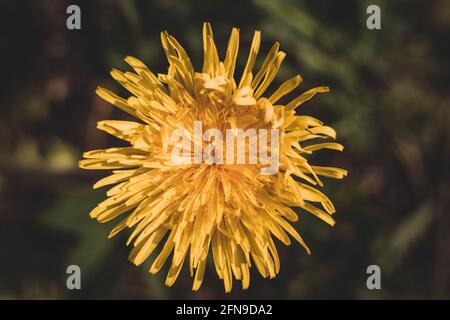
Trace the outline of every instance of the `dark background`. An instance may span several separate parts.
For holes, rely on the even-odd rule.
[[[2,1],[0,14],[0,299],[91,298],[180,298],[347,299],[450,298],[450,242],[449,189],[450,131],[449,126],[450,2],[443,0],[421,1],[276,1],[272,0],[236,1],[182,1],[168,0],[146,1]],[[104,196],[104,190],[92,191],[91,184],[107,172],[80,171],[76,165],[84,150],[116,145],[118,141],[95,129],[96,120],[121,119],[124,115],[94,95],[95,86],[100,85],[124,93],[107,75],[111,67],[126,69],[123,56],[132,55],[144,61],[155,73],[167,71],[167,63],[160,44],[159,32],[166,29],[183,44],[198,70],[202,62],[201,30],[204,20],[212,23],[219,52],[224,55],[231,27],[236,26],[242,31],[237,73],[242,72],[254,29],[262,30],[261,57],[276,40],[288,55],[275,82],[278,83],[300,72],[304,80],[301,91],[319,85],[330,85],[331,93],[319,96],[299,108],[299,112],[318,117],[337,130],[339,142],[345,145],[344,153],[330,152],[313,162],[347,168],[350,173],[344,181],[327,180],[325,191],[337,206],[336,225],[333,229],[308,214],[300,212],[300,221],[296,226],[314,253],[308,257],[298,245],[280,246],[281,272],[275,280],[262,279],[253,268],[250,288],[244,292],[235,281],[232,293],[227,295],[211,264],[208,268],[202,288],[196,293],[191,292],[191,280],[185,267],[172,289],[164,286],[165,268],[156,277],[147,272],[149,263],[137,268],[127,261],[129,249],[125,245],[126,234],[107,241],[108,231],[114,224],[102,225],[89,219],[88,213]],[[82,272],[82,291],[66,290],[66,267],[71,264],[80,265]],[[380,265],[382,274],[382,290],[369,291],[366,287],[366,267],[372,264]],[[66,7],[74,2],[81,7],[82,29],[71,31],[66,28]],[[382,12],[382,30],[366,29],[366,7],[371,4],[380,5]]]

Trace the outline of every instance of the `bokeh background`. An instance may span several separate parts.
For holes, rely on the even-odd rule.
[[[429,299],[450,297],[450,184],[449,173],[450,151],[450,58],[450,2],[443,0],[419,1],[277,1],[271,0],[235,1],[116,0],[80,1],[35,0],[1,2],[0,18],[0,299],[92,299],[251,298],[274,299]],[[147,63],[155,73],[166,71],[167,65],[160,43],[159,32],[167,29],[184,45],[198,69],[202,60],[201,30],[204,20],[212,23],[218,48],[224,54],[231,26],[241,29],[241,44],[237,73],[242,72],[254,29],[262,30],[262,53],[267,52],[274,41],[279,41],[287,57],[272,87],[299,72],[305,80],[300,88],[305,90],[318,85],[330,85],[332,92],[315,98],[301,107],[299,112],[318,117],[337,130],[339,142],[345,145],[344,153],[324,152],[316,163],[346,167],[351,174],[343,181],[327,180],[325,191],[335,203],[337,225],[332,228],[306,213],[300,212],[300,222],[296,225],[314,253],[308,257],[298,245],[280,246],[281,272],[275,280],[262,279],[253,269],[250,289],[243,291],[235,281],[232,293],[226,295],[210,264],[200,292],[191,292],[191,280],[186,267],[172,289],[164,286],[165,270],[156,276],[148,274],[149,263],[137,268],[127,261],[129,249],[125,245],[126,234],[107,241],[107,233],[114,223],[103,225],[91,220],[87,214],[104,196],[104,190],[94,191],[90,186],[107,172],[80,171],[76,165],[84,150],[116,145],[118,141],[95,129],[96,120],[121,119],[124,115],[97,97],[93,92],[98,84],[125,93],[107,76],[111,67],[125,69],[124,56],[133,55]],[[369,291],[366,287],[366,267],[372,264],[380,265],[382,273],[382,290]],[[66,267],[71,264],[80,265],[82,272],[82,290],[66,290]],[[82,14],[82,30],[69,31],[66,27],[66,7],[78,3]],[[366,9],[369,4],[378,4],[382,11],[382,30],[367,30]]]

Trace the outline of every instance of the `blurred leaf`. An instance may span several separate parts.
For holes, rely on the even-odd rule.
[[[433,202],[429,200],[423,203],[418,209],[411,214],[389,235],[378,245],[377,252],[381,252],[380,257],[375,261],[380,261],[384,272],[387,274],[391,274],[399,268],[403,260],[426,233],[429,229],[434,218]]]
[[[77,246],[67,259],[68,264],[75,264],[80,266],[83,272],[89,276],[109,253],[113,246],[115,240],[108,240],[107,235],[110,227],[106,225],[102,225],[91,219],[88,214],[104,197],[103,192],[86,189],[76,191],[72,191],[61,198],[60,202],[42,216],[42,222],[59,230],[67,232],[74,235],[77,239]]]

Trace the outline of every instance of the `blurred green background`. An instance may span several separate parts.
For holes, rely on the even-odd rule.
[[[421,1],[277,1],[271,0],[237,1],[177,1],[173,0],[139,1],[128,0],[62,1],[4,1],[0,14],[1,55],[0,104],[0,299],[93,298],[139,299],[172,298],[353,299],[450,298],[450,185],[449,172],[450,150],[450,69],[450,2],[443,0]],[[315,98],[301,107],[298,112],[318,117],[338,131],[338,141],[345,145],[344,153],[324,152],[314,163],[339,166],[349,169],[350,175],[343,181],[327,180],[325,190],[337,208],[337,225],[333,228],[306,213],[300,212],[300,222],[296,226],[314,253],[309,258],[297,244],[287,248],[280,244],[281,272],[275,280],[262,279],[253,269],[250,288],[244,292],[236,281],[231,294],[226,295],[211,265],[199,293],[191,292],[191,280],[186,267],[172,288],[164,287],[165,269],[156,276],[147,273],[149,263],[137,268],[127,261],[129,249],[125,245],[126,234],[107,241],[108,231],[114,224],[103,225],[91,220],[87,214],[104,196],[104,190],[94,191],[90,186],[107,172],[82,171],[76,166],[84,150],[116,145],[118,141],[95,129],[97,120],[124,118],[123,114],[93,94],[97,84],[124,93],[107,75],[111,67],[126,69],[123,56],[132,55],[141,59],[156,73],[166,71],[167,63],[160,44],[159,32],[166,29],[184,45],[198,69],[202,60],[201,31],[203,21],[212,22],[218,47],[223,57],[231,28],[236,25],[242,31],[237,74],[242,72],[254,29],[262,30],[261,54],[267,52],[274,41],[279,41],[287,57],[276,80],[277,84],[299,72],[305,78],[300,91],[319,85],[330,85],[332,92]],[[81,7],[83,29],[69,32],[66,27],[66,7],[74,3]],[[382,290],[369,291],[366,287],[366,267],[372,264],[380,265],[382,273]],[[80,265],[82,272],[82,290],[66,290],[66,267],[71,264]],[[382,11],[382,30],[368,30],[366,9],[369,4],[378,4]]]

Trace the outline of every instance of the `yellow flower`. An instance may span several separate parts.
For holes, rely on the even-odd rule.
[[[153,74],[140,60],[127,56],[125,60],[136,73],[112,70],[110,75],[132,94],[127,99],[120,97],[105,88],[98,88],[96,92],[101,97],[141,121],[139,122],[108,120],[98,122],[98,128],[129,143],[127,147],[87,151],[79,167],[86,169],[113,169],[113,174],[97,182],[94,188],[115,184],[107,193],[108,198],[91,211],[90,216],[103,223],[124,215],[124,217],[110,233],[110,238],[126,228],[134,228],[127,242],[133,244],[129,259],[136,265],[143,263],[162,242],[162,248],[150,268],[151,273],[157,273],[171,255],[171,261],[165,285],[171,286],[175,281],[186,259],[193,280],[193,291],[201,286],[211,246],[216,273],[223,280],[226,293],[231,290],[233,277],[241,281],[244,289],[248,288],[250,280],[250,268],[253,264],[263,277],[275,278],[281,267],[273,236],[286,245],[291,244],[290,236],[299,242],[309,255],[309,249],[292,225],[298,218],[292,207],[300,207],[331,225],[335,223],[331,216],[335,211],[333,204],[327,197],[313,186],[323,186],[319,176],[342,179],[348,172],[339,168],[310,165],[305,156],[321,149],[344,150],[341,144],[330,142],[302,145],[307,140],[335,138],[335,131],[313,117],[296,114],[296,108],[318,93],[328,92],[328,87],[317,87],[305,92],[286,104],[276,103],[284,96],[292,91],[303,81],[299,75],[284,82],[269,97],[263,95],[277,73],[285,54],[276,42],[267,55],[259,71],[254,74],[253,70],[260,44],[260,31],[255,32],[244,71],[238,83],[234,78],[239,42],[239,30],[233,27],[224,60],[220,61],[214,41],[211,26],[205,22],[203,29],[204,62],[202,72],[196,72],[186,52],[176,40],[166,32],[161,33],[162,44],[169,63],[168,74]],[[263,164],[195,163],[174,164],[171,155],[175,145],[170,135],[177,129],[182,128],[192,133],[194,121],[201,121],[204,129],[217,128],[223,131],[229,128],[278,129],[280,140],[278,150],[271,146],[267,149],[279,155],[279,171],[272,175],[263,175],[260,170]],[[195,149],[204,146],[204,141],[191,141]],[[247,143],[244,153],[248,156],[249,150]],[[316,207],[312,203],[320,203],[323,209]]]

